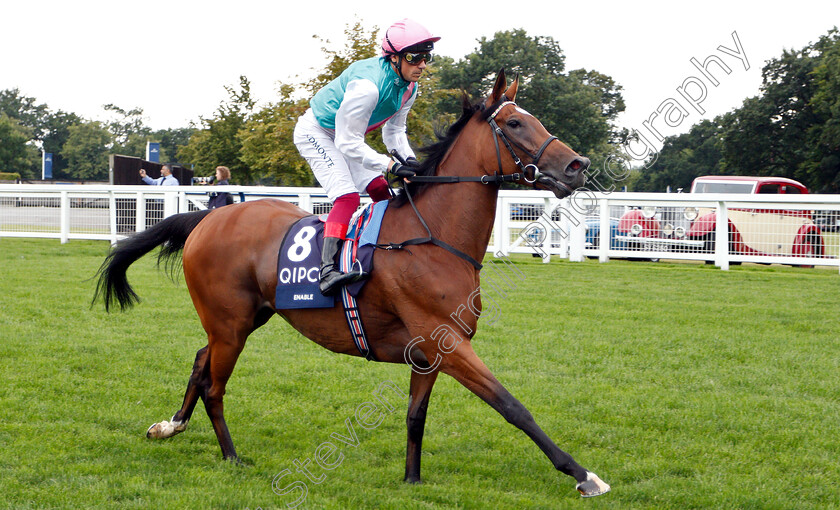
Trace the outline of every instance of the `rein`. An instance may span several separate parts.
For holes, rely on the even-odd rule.
[[[416,176],[409,178],[412,183],[431,183],[444,184],[466,182],[479,182],[485,184],[500,184],[504,182],[515,182],[523,179],[534,187],[541,174],[537,165],[548,145],[558,138],[552,135],[545,141],[534,155],[516,142],[509,139],[495,121],[495,118],[504,106],[515,103],[502,96],[501,100],[492,106],[494,110],[487,120],[494,133],[494,140],[499,170],[492,176],[488,175],[476,176]],[[477,270],[481,270],[482,264],[466,253],[432,236],[431,231],[417,208],[403,180],[403,190],[406,195],[411,206],[427,234],[426,237],[412,239],[398,243],[376,244],[377,248],[388,250],[403,249],[407,246],[430,243],[443,248],[473,265]],[[517,173],[506,175],[502,173],[501,153],[498,141],[500,137],[516,163],[523,173]],[[513,149],[514,145],[531,157],[532,163],[524,165]],[[402,165],[407,163],[395,150],[390,152]],[[529,178],[529,172],[533,177]]]
[[[473,265],[476,270],[481,270],[483,266],[471,256],[441,240],[432,236],[429,228],[416,207],[411,196],[407,191],[407,187],[403,187],[411,206],[427,233],[427,237],[411,239],[400,243],[375,244],[377,248],[388,250],[403,249],[407,246],[430,243],[443,248]]]

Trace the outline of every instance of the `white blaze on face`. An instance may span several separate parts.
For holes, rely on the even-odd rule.
[[[516,111],[517,111],[522,114],[530,116],[532,116],[531,114],[519,106],[517,106],[519,105],[515,106]]]

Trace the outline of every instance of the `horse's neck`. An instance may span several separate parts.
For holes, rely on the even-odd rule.
[[[498,186],[494,184],[485,184],[474,182],[433,184],[416,201],[418,209],[430,228],[432,236],[450,244],[480,261],[484,257],[493,228],[498,194]],[[438,175],[478,176],[479,165],[467,157],[467,151],[454,148],[439,165]]]

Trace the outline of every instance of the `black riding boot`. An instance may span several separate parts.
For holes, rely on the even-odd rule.
[[[358,281],[367,278],[368,274],[358,270],[354,270],[347,273],[342,273],[339,268],[339,255],[343,240],[336,237],[325,237],[322,250],[319,287],[322,294],[326,296],[332,295],[339,291],[341,287]]]

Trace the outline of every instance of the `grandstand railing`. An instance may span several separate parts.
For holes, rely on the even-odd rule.
[[[494,228],[488,251],[494,254],[527,253],[549,262],[552,256],[578,261],[594,257],[605,263],[611,258],[696,260],[714,264],[724,269],[742,262],[840,267],[840,195],[766,195],[627,193],[579,193],[560,201],[547,191],[502,190],[499,194]],[[113,243],[133,232],[141,231],[173,213],[205,209],[210,194],[223,189],[211,186],[183,186],[161,187],[144,186],[0,184],[0,237],[56,238],[63,243],[75,239],[106,240]],[[322,188],[226,186],[223,191],[231,193],[237,202],[265,199],[285,200],[315,214],[329,213],[331,204]],[[716,221],[714,236],[671,243],[674,228],[690,229],[690,222],[684,215],[686,207],[697,209],[701,215],[710,212],[727,221]],[[822,252],[791,253],[782,232],[809,222],[818,226]],[[639,240],[617,229],[621,217],[633,210],[645,211],[646,217],[663,227],[670,224],[669,237],[645,231]],[[737,246],[727,228],[729,218],[739,224],[745,218],[753,220],[747,230],[740,232],[742,243]],[[728,239],[729,243],[718,243],[713,239]],[[750,251],[742,249],[743,244],[750,244]]]

